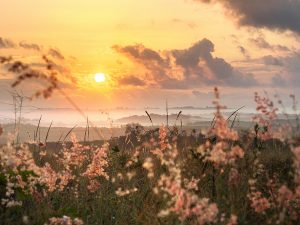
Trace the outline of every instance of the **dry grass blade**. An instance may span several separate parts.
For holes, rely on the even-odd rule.
[[[246,106],[243,106],[241,107],[232,113],[227,119],[227,121],[229,121],[231,117],[237,113],[239,111],[245,107]]]
[[[71,128],[64,138],[62,142],[66,142],[65,141],[70,134],[76,127],[78,125],[76,125],[72,128]]]
[[[45,139],[45,143],[44,141],[45,145],[46,145],[47,140],[49,136],[50,130],[52,126],[52,122],[53,123],[52,121],[47,131]]]
[[[89,120],[87,117],[87,139],[89,142],[90,138],[90,131]]]
[[[37,128],[34,134],[34,141],[36,141],[38,136],[38,132],[39,130],[42,117],[42,115],[41,115],[39,120]]]
[[[181,132],[183,129],[183,123],[181,118],[180,123],[181,121]]]
[[[82,117],[86,118],[86,115],[85,114],[71,98],[60,88],[57,88],[57,89],[66,99],[76,110],[79,114],[81,114]],[[90,123],[94,131],[98,136],[100,138],[101,138],[105,139],[103,134],[97,129],[96,130],[96,126],[91,122]]]
[[[55,149],[57,150],[57,148],[63,135],[63,134],[62,132],[57,142],[56,143]]]
[[[168,107],[168,102],[166,99],[166,117],[167,123],[167,127],[169,127],[169,120]]]
[[[150,115],[146,110],[145,113],[146,113],[148,117],[151,122],[151,123],[153,127],[153,123],[152,119]]]
[[[180,111],[177,115],[175,122],[175,127],[176,125],[176,123],[182,113],[182,111]]]
[[[129,135],[126,135],[125,141],[124,141],[127,146],[130,141]]]
[[[84,143],[85,143],[87,139],[86,139],[88,127],[88,119],[87,117],[87,122],[85,131],[84,136]]]
[[[211,122],[210,126],[213,127],[214,127],[216,116],[215,114],[214,117],[212,121]]]
[[[232,130],[234,126],[236,119],[238,115],[238,113],[236,113],[233,121],[232,122],[230,129]]]

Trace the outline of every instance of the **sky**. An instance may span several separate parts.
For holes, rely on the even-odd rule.
[[[34,0],[21,1],[11,0],[0,0],[0,56],[10,56],[36,67],[40,67],[42,55],[46,55],[52,58],[60,72],[61,86],[67,94],[82,108],[145,107],[162,107],[167,99],[171,106],[190,106],[205,107],[211,105],[214,87],[219,86],[224,104],[230,107],[253,107],[254,92],[277,94],[289,104],[289,94],[299,95],[300,73],[300,0],[294,0],[169,0],[85,0],[46,0],[42,1]],[[0,75],[0,101],[10,101],[11,84],[17,75],[9,73],[2,67]],[[56,92],[50,99],[36,99],[30,104],[47,107],[71,107],[65,97]],[[34,91],[43,85],[37,81],[26,81],[17,88],[28,97]],[[102,83],[96,83],[93,76],[97,73],[105,73],[106,81]]]

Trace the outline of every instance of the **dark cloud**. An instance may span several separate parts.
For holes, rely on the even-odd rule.
[[[130,60],[143,66],[147,70],[148,74],[147,79],[152,79],[155,83],[163,88],[172,89],[184,89],[208,85],[235,86],[251,87],[258,84],[251,74],[244,74],[235,69],[227,62],[221,58],[215,57],[211,54],[214,50],[214,44],[206,38],[186,49],[157,52],[142,45],[126,46],[125,47],[117,46],[113,47],[116,51],[124,55]]]
[[[20,42],[19,45],[21,48],[29,49],[37,51],[41,51],[42,48],[38,45],[33,43]]]
[[[300,66],[299,61],[300,63],[300,52],[294,52],[294,53],[286,57],[282,57],[284,58],[280,59],[284,61],[285,69],[286,72],[285,73],[287,78],[288,78],[290,85],[295,86],[299,86],[300,84],[300,75],[299,77]]]
[[[123,47],[116,45],[112,48],[119,52],[125,54],[131,58],[135,59],[137,61],[151,61],[155,62],[159,64],[163,62],[163,58],[160,55],[160,54],[155,51],[148,48],[140,44],[136,45],[135,45]]]
[[[238,48],[240,52],[246,59],[250,59],[250,55],[247,49],[242,46],[238,46]]]
[[[148,76],[149,76],[149,79],[152,79],[156,81],[162,81],[165,77],[166,70],[168,70],[169,64],[168,60],[165,59],[160,53],[148,48],[141,44],[136,44],[138,45],[132,45],[123,47],[121,46],[116,45],[112,47],[115,51],[125,56],[130,60],[133,62],[141,65],[151,72]]]
[[[249,42],[259,48],[264,49],[268,49],[274,51],[289,51],[291,50],[287,47],[282,45],[273,45],[266,41],[264,37],[261,36],[257,38],[251,38],[250,37]]]
[[[212,85],[235,86],[253,86],[257,84],[256,80],[249,74],[243,74],[235,69],[228,63],[224,59],[216,57],[213,57],[212,52],[214,52],[214,45],[209,39],[204,39],[194,44],[192,47],[182,50],[174,50],[173,54],[176,60],[176,63],[184,68],[185,72],[186,78],[189,78],[193,75],[204,83]],[[194,82],[197,80],[192,79],[189,81]]]
[[[3,48],[1,49],[6,48],[12,48],[16,47],[16,46],[12,40],[11,42],[11,40],[0,37],[0,49]]]
[[[266,56],[262,57],[262,59],[265,64],[265,65],[280,66],[284,66],[284,63],[282,59],[275,57],[271,55]]]
[[[136,86],[144,86],[147,84],[144,81],[135,76],[128,76],[118,79],[118,83],[122,85],[126,85],[125,86],[127,85]]]
[[[50,48],[48,52],[52,57],[62,60],[66,59],[65,58],[60,51],[56,49]]]
[[[182,90],[191,88],[193,86],[197,86],[198,83],[199,87],[201,85],[198,81],[196,82],[192,85],[186,80],[179,80],[171,78],[167,78],[169,79],[164,79],[164,80],[160,82],[160,87],[164,89],[175,90],[177,89]]]
[[[276,75],[272,77],[272,85],[278,87],[285,87],[287,85],[287,81],[279,74],[276,74]]]
[[[250,26],[258,28],[267,28],[267,29],[283,31],[289,30],[294,32],[300,34],[300,0],[194,0],[194,1],[206,3],[219,3],[223,5],[226,9],[238,23],[239,25],[246,26]]]
[[[0,37],[0,49],[3,48],[11,48],[20,49],[20,48],[28,50],[34,50],[43,54],[46,53],[43,51],[43,47],[37,44],[23,41],[16,44],[12,41],[9,39],[4,38]],[[65,59],[64,55],[57,49],[51,48],[50,49],[46,49],[47,53],[52,56],[52,57],[60,60],[64,60]]]
[[[300,51],[297,52],[292,52],[286,56],[282,56],[268,55],[260,58],[248,60],[250,72],[251,71],[257,70],[259,74],[259,72],[263,72],[271,75],[274,74],[271,80],[271,85],[279,87],[300,87],[300,78],[299,74],[300,68]]]

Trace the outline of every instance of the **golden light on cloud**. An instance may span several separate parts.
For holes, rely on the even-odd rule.
[[[102,83],[106,81],[106,75],[103,73],[96,73],[94,76],[94,78],[95,82],[100,83]]]

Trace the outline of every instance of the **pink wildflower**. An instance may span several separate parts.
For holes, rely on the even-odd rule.
[[[266,210],[270,208],[270,204],[268,200],[264,197],[262,197],[262,193],[258,191],[252,193],[250,198],[251,202],[251,207],[258,213],[262,213],[266,211]]]
[[[106,144],[101,148],[97,149],[94,154],[92,160],[91,164],[89,164],[87,170],[81,175],[88,177],[90,181],[94,179],[96,179],[100,177],[105,177],[103,178],[108,179],[109,177],[107,173],[106,174],[105,169],[108,165],[107,158],[108,144]],[[101,186],[96,183],[98,182],[92,181],[92,183],[90,183],[91,190],[95,191],[94,190],[94,187],[98,187]]]
[[[62,218],[54,217],[50,218],[49,220],[50,224],[48,225],[83,225],[83,221],[77,218],[73,219],[67,216],[63,216]]]

